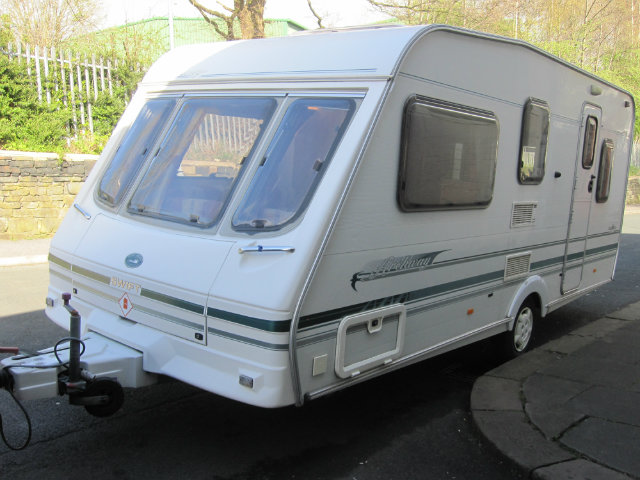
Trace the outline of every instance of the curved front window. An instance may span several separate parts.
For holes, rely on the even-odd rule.
[[[122,142],[118,147],[100,182],[97,193],[98,197],[106,204],[113,207],[119,203],[136,176],[155,142],[162,127],[176,103],[176,99],[172,98],[150,99],[142,108],[138,116],[126,134]]]
[[[347,126],[355,108],[355,103],[352,99],[336,98],[308,98],[293,101],[289,106],[253,179],[246,194],[233,217],[232,226],[236,231],[256,232],[276,230],[294,221],[307,205],[331,158]]]
[[[142,179],[129,204],[129,213],[154,217],[202,227],[208,227],[218,222],[234,186],[276,106],[276,100],[269,98],[209,98],[186,98],[159,151]]]

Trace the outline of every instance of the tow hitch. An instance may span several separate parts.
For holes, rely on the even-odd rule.
[[[69,336],[61,339],[53,347],[34,354],[19,354],[19,349],[12,347],[0,347],[0,353],[13,353],[18,355],[0,360],[0,388],[7,390],[23,412],[28,425],[28,437],[22,446],[11,445],[6,439],[2,427],[2,420],[0,416],[0,435],[9,448],[20,451],[29,444],[31,433],[31,425],[29,417],[20,401],[68,395],[70,404],[84,406],[89,414],[100,417],[110,416],[120,409],[124,400],[123,387],[138,387],[155,383],[156,379],[155,375],[146,373],[142,368],[142,352],[133,349],[93,332],[81,339],[81,317],[78,311],[70,305],[71,295],[65,292],[62,296],[64,303],[64,307],[70,315]]]
[[[80,339],[81,333],[81,318],[77,310],[70,306],[71,295],[66,292],[63,296],[64,306],[70,314],[70,336],[65,340],[69,340],[69,358],[67,370],[58,376],[59,395],[68,394],[70,404],[84,406],[87,411],[94,416],[103,417],[110,416],[120,409],[124,401],[124,395],[122,387],[116,378],[110,378],[106,377],[98,378],[80,365],[80,358],[86,349],[85,343]],[[56,359],[62,364],[60,360],[56,354]]]

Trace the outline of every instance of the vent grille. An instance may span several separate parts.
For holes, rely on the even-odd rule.
[[[524,202],[520,203],[514,203],[512,208],[511,225],[512,228],[532,225],[535,223],[535,215],[537,207],[537,202]]]
[[[526,252],[528,253],[510,256],[506,258],[505,275],[505,280],[510,279],[524,275],[528,274],[530,270],[531,252]]]

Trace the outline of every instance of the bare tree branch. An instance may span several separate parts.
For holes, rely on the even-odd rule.
[[[200,13],[204,19],[208,22],[221,37],[228,41],[235,39],[233,28],[233,22],[235,18],[234,16],[230,16],[208,8],[201,4],[196,0],[188,0]],[[226,32],[221,28],[219,23],[214,19],[219,19],[223,21],[226,26]],[[222,5],[223,9],[226,6]]]
[[[318,28],[322,29],[325,28],[322,24],[322,17],[320,17],[314,9],[312,5],[311,0],[307,0],[308,6],[310,10],[314,16],[317,20],[318,26]]]
[[[200,13],[203,17],[214,29],[214,30],[226,40],[234,40],[239,38],[236,34],[234,27],[238,21],[241,33],[240,38],[264,38],[264,7],[267,0],[233,0],[233,7],[230,7],[219,1],[217,3],[225,10],[229,12],[228,14],[214,10],[205,6],[197,0],[188,0]],[[215,19],[222,21],[226,27],[226,32],[221,28],[220,22]]]
[[[2,10],[8,15],[12,30],[21,41],[38,45],[59,47],[62,42],[76,35],[84,34],[96,28],[98,17],[99,5],[97,0],[3,0]]]

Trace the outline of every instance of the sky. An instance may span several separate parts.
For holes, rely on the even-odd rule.
[[[187,17],[200,16],[199,12],[186,0],[102,0],[104,18],[103,27],[112,26],[155,16],[168,16],[169,8],[173,8],[173,15],[177,17]],[[317,13],[323,18],[323,25],[327,27],[336,27],[362,25],[388,18],[371,7],[366,0],[312,0],[312,4]],[[265,8],[265,18],[290,19],[308,28],[317,28],[317,21],[308,8],[307,0],[267,0]],[[201,0],[202,4],[211,8],[220,9],[215,0]],[[228,5],[232,4],[233,0],[221,0]]]

